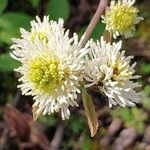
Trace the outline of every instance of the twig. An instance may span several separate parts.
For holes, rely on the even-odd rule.
[[[20,100],[21,96],[21,92],[19,91],[17,91],[16,96],[15,94],[14,101],[13,100],[12,104],[15,108],[18,104]]]
[[[59,150],[62,140],[64,133],[64,126],[61,122],[61,124],[59,124],[56,130],[53,140],[51,141],[50,150]]]
[[[100,0],[99,5],[90,23],[85,32],[85,37],[83,41],[82,42],[82,43],[83,48],[89,39],[92,33],[92,32],[94,29],[99,20],[105,9],[108,3],[108,0]]]
[[[40,16],[41,20],[46,12],[46,9],[48,1],[49,0],[40,0],[39,5],[39,18]]]
[[[7,144],[6,143],[7,141],[8,129],[4,129],[0,139],[0,150],[4,150],[5,149]]]
[[[77,150],[81,149],[81,147],[83,144],[85,136],[83,132],[80,134],[80,136],[73,149],[73,150]]]

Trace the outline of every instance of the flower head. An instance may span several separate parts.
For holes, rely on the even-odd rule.
[[[135,0],[118,0],[118,2],[112,1],[111,0],[110,8],[107,10],[106,11],[105,16],[102,16],[103,20],[103,21],[106,25],[106,30],[110,31],[113,35],[115,39],[118,35],[125,36],[125,38],[128,38],[133,36],[133,32],[135,29],[135,25],[139,23],[143,18],[142,17],[138,17],[138,12],[139,12],[137,8],[132,5],[135,3]]]
[[[69,38],[69,31],[64,32],[63,24],[63,20],[61,18],[58,22],[52,21],[46,23],[47,28],[51,30],[47,35],[48,42],[45,44],[37,35],[33,43],[32,39],[26,38],[23,33],[22,39],[13,39],[14,44],[10,47],[14,50],[11,55],[14,58],[20,61],[22,66],[15,70],[21,73],[21,78],[18,80],[22,82],[18,87],[22,90],[22,94],[26,95],[30,95],[34,96],[35,103],[33,105],[33,111],[36,119],[40,114],[46,115],[44,114],[50,114],[55,111],[57,112],[61,110],[62,119],[69,118],[70,112],[68,108],[70,106],[78,106],[76,101],[77,97],[77,93],[80,93],[79,86],[80,86],[79,82],[82,78],[81,79],[81,74],[83,70],[83,57],[86,53],[85,49],[81,47],[82,38],[80,42],[78,41],[78,37],[75,33],[72,38]],[[39,23],[40,27],[44,24],[43,22]],[[32,35],[29,32],[28,35]]]
[[[94,43],[92,40],[90,43],[90,51],[86,57],[86,61],[85,66],[86,64],[85,71],[85,80],[88,82],[87,87],[95,85],[99,86],[98,87],[99,91],[104,92],[108,98],[110,108],[112,104],[116,105],[117,103],[122,106],[124,107],[126,105],[130,106],[134,106],[134,102],[135,103],[139,102],[140,98],[138,94],[139,93],[136,93],[134,89],[137,87],[139,87],[138,83],[133,82],[132,79],[136,79],[140,76],[135,76],[133,75],[135,72],[134,68],[136,64],[130,65],[130,62],[133,57],[131,56],[125,57],[124,53],[126,53],[124,51],[120,51],[121,49],[122,44],[121,42],[110,44],[111,43],[106,43],[102,38],[100,42]]]
[[[31,21],[31,30],[30,32],[25,30],[25,29],[22,28],[20,29],[21,35],[22,38],[33,42],[36,40],[34,39],[39,39],[39,40],[44,42],[47,43],[48,43],[48,37],[51,31],[51,25],[50,27],[49,23],[50,25],[49,18],[48,16],[44,16],[43,20],[42,22],[38,16],[36,16],[36,20]]]

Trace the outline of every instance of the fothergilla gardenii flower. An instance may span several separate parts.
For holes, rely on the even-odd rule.
[[[139,23],[143,18],[138,16],[138,12],[139,12],[137,8],[132,5],[135,3],[135,0],[119,0],[116,2],[113,0],[112,2],[111,0],[110,6],[106,11],[104,16],[102,16],[103,20],[102,22],[106,24],[106,30],[107,30],[112,33],[114,38],[118,37],[119,35],[124,36],[126,37],[124,38],[128,38],[133,36],[133,32],[135,29],[135,25]]]
[[[47,43],[48,41],[49,35],[51,32],[51,26],[49,25],[50,23],[51,22],[51,24],[56,24],[56,22],[51,21],[49,21],[49,17],[48,16],[44,16],[43,19],[43,20],[42,22],[38,16],[36,16],[36,22],[35,20],[31,21],[31,31],[29,32],[22,28],[20,30],[22,39],[24,39],[34,42],[36,38],[37,39],[40,39],[38,40],[45,42],[43,43]]]
[[[104,93],[108,98],[109,102],[109,106],[112,107],[112,105],[114,105],[118,104],[124,107],[125,105],[132,106],[133,106],[140,101],[140,97],[139,95],[134,89],[141,86],[136,82],[133,82],[133,79],[136,79],[140,77],[137,75],[133,75],[135,72],[134,68],[136,64],[136,63],[130,65],[131,59],[134,57],[130,56],[127,57],[124,55],[125,51],[121,51],[122,43],[121,41],[117,43],[108,43],[104,41],[102,37],[100,42],[95,43],[91,39],[90,44],[90,51],[86,57],[85,68],[85,75],[84,77],[87,83],[86,87],[91,87],[95,85],[97,86],[99,91]]]
[[[60,109],[61,113],[62,119],[68,119],[70,115],[69,106],[78,106],[76,101],[77,97],[77,93],[80,93],[80,86],[79,82],[82,80],[83,62],[84,64],[83,57],[87,53],[86,48],[81,48],[82,38],[79,42],[77,34],[74,34],[72,38],[69,38],[69,30],[65,31],[63,27],[63,20],[60,18],[58,22],[54,21],[49,21],[48,17],[44,17],[44,21],[42,23],[38,17],[37,18],[38,22],[31,22],[32,26],[31,32],[28,32],[22,29],[21,30],[22,35],[20,39],[13,39],[14,44],[11,47],[12,51],[11,56],[15,59],[21,62],[21,66],[15,71],[20,72],[21,76],[19,80],[22,83],[17,87],[21,89],[23,95],[33,95],[35,102],[33,105],[33,115],[35,120],[40,114],[50,114],[56,111],[57,113]]]

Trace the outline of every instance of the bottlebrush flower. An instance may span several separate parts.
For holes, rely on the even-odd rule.
[[[130,65],[131,60],[133,57],[131,56],[125,57],[124,53],[126,52],[124,51],[119,51],[121,50],[122,42],[114,43],[113,44],[107,43],[101,37],[101,41],[96,43],[92,41],[90,41],[90,51],[86,57],[85,68],[85,79],[88,84],[85,86],[89,87],[93,86],[97,86],[99,91],[103,92],[108,98],[109,102],[109,106],[112,107],[113,103],[114,105],[118,104],[124,107],[126,105],[130,106],[134,106],[135,104],[133,103],[136,103],[140,101],[140,97],[139,95],[134,89],[140,86],[138,83],[134,82],[133,83],[133,79],[136,79],[140,76],[134,75],[133,75],[135,72],[134,68],[136,64],[136,63]]]
[[[112,2],[111,0],[110,7],[106,12],[104,16],[102,16],[103,20],[103,24],[104,22],[106,25],[106,30],[110,31],[113,35],[114,39],[115,38],[120,35],[123,36],[125,36],[125,38],[128,38],[133,36],[133,32],[135,29],[135,25],[139,23],[143,18],[138,16],[138,12],[139,12],[137,8],[132,5],[135,3],[135,0],[118,0],[118,2],[116,2],[113,0]]]
[[[63,27],[63,20],[60,18],[58,22],[52,21],[48,22],[48,18],[44,16],[44,22],[41,22],[38,17],[38,23],[33,22],[31,23],[32,27],[31,32],[28,32],[22,29],[22,34],[21,39],[13,39],[14,44],[10,47],[15,50],[10,54],[13,58],[21,62],[21,67],[15,70],[21,73],[21,78],[18,80],[22,83],[17,87],[21,89],[23,95],[30,95],[34,96],[35,103],[33,105],[33,112],[35,120],[40,114],[50,114],[55,111],[57,112],[61,110],[62,119],[68,119],[70,115],[69,106],[78,106],[76,101],[77,97],[77,93],[80,93],[79,86],[80,86],[79,82],[81,79],[81,73],[83,69],[83,57],[86,53],[86,48],[81,48],[82,38],[80,42],[78,41],[78,37],[75,33],[72,38],[69,38],[69,30],[65,31]],[[32,33],[38,32],[38,27],[40,32],[42,32],[46,35],[45,38],[41,38],[40,34],[35,34],[34,43],[32,37]],[[46,28],[48,30],[46,33]]]

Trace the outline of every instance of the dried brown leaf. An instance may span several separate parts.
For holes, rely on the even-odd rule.
[[[82,96],[83,104],[85,109],[86,115],[88,121],[89,129],[90,127],[91,137],[92,137],[97,133],[98,127],[99,126],[96,113],[95,110],[94,105],[91,98],[88,94],[85,88],[82,88]]]
[[[17,134],[16,137],[17,135],[20,139],[24,141],[28,141],[29,139],[30,132],[30,128],[27,118],[21,114],[18,110],[13,107],[9,107],[11,106],[7,107],[4,110],[4,118],[10,129],[12,129],[13,132]]]
[[[9,106],[4,109],[4,118],[8,126],[11,130],[11,132],[15,133],[15,137],[19,139],[20,139],[20,141],[19,145],[22,146],[27,146],[25,145],[32,146],[32,145],[34,146],[32,147],[37,146],[43,149],[44,150],[48,150],[50,144],[41,127],[38,123],[34,122],[31,116],[31,115],[19,112],[16,108],[12,107]]]

